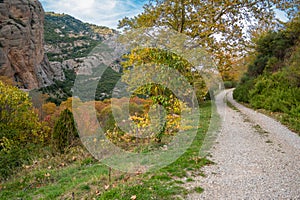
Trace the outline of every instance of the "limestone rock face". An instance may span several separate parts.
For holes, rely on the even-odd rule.
[[[50,66],[48,59],[44,52],[44,11],[39,1],[37,0],[0,0],[0,76],[8,76],[14,80],[20,88],[31,89],[37,88],[53,84],[53,78],[57,76],[63,79],[61,70]]]

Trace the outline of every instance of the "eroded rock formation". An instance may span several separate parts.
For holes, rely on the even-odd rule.
[[[44,11],[39,1],[35,0],[0,0],[0,76],[7,76],[13,79],[19,87],[27,89],[32,89],[53,84],[53,78],[59,79],[63,79],[64,75],[62,70],[50,66],[48,59],[44,52]]]

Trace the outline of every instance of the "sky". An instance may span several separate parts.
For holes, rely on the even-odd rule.
[[[149,1],[147,0],[58,0],[40,0],[43,6],[45,11],[52,11],[58,13],[63,13],[68,14],[84,22],[87,22],[98,25],[105,26],[116,29],[119,20],[120,20],[126,16],[131,17],[135,16],[143,11],[143,5]],[[284,13],[277,11],[276,13],[278,18],[285,20]]]
[[[118,21],[125,17],[132,17],[142,12],[143,10],[143,5],[149,1],[147,0],[58,0],[60,1],[54,0],[39,0],[42,4],[45,11],[48,12],[52,11],[58,13],[63,13],[68,14],[84,22],[87,22],[98,25],[105,26],[112,28],[117,28]]]

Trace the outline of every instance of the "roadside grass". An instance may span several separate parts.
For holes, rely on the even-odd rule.
[[[292,131],[296,133],[300,136],[300,119],[290,116],[287,114],[286,113],[274,112],[263,109],[255,109],[249,104],[243,102],[239,102],[239,103],[248,108],[255,110],[272,118],[286,126]],[[232,109],[238,112],[240,112],[230,101],[226,100],[227,105]],[[262,127],[257,128],[255,127],[254,127],[258,132],[264,135],[268,133],[260,128]],[[251,121],[247,118],[245,118],[244,122],[249,122]]]
[[[31,166],[24,166],[24,169],[8,180],[0,183],[0,199],[101,199],[130,199],[136,197],[136,199],[182,199],[189,193],[197,192],[198,193],[204,190],[199,187],[193,188],[189,190],[182,185],[187,181],[194,181],[193,176],[199,176],[203,175],[200,168],[205,165],[212,164],[212,162],[199,156],[199,151],[209,126],[211,115],[211,102],[206,102],[200,107],[201,117],[198,132],[191,145],[184,154],[171,164],[157,171],[143,174],[129,174],[114,170],[110,171],[108,167],[93,159],[89,153],[81,147],[77,147],[68,154],[54,157],[48,157],[42,160],[39,160]],[[186,181],[179,181],[182,177],[187,177]]]
[[[231,102],[227,100],[227,97],[224,99],[226,104],[227,104],[227,106],[233,110],[238,111],[236,112],[240,112],[240,110],[235,107]]]
[[[266,143],[270,144],[274,143],[270,140],[267,140]]]
[[[286,126],[288,129],[296,133],[300,136],[300,118],[294,117],[289,115],[285,113],[279,112],[273,112],[262,108],[258,109],[253,108],[249,103],[242,102],[238,102],[241,104],[246,107],[254,110],[261,113],[266,115],[272,118]]]
[[[292,131],[296,133],[300,136],[300,118],[294,117],[289,115],[285,113],[276,112],[272,112],[264,109],[258,109],[257,111],[270,117],[278,121],[289,128]],[[248,107],[251,105],[247,105]]]
[[[240,111],[237,107],[233,105],[230,101],[226,100],[227,106],[236,111],[241,113],[242,115],[244,118],[244,122],[247,122],[252,123],[250,119],[244,114],[240,112]],[[253,127],[256,131],[257,132],[261,135],[263,136],[267,136],[269,133],[262,128],[261,127],[261,126],[257,124],[253,125],[255,124],[252,125]],[[267,143],[269,143],[268,141]]]
[[[257,124],[255,125],[253,125],[253,127],[259,134],[263,136],[266,136],[270,133],[266,131],[259,125]]]
[[[200,187],[196,187],[195,186],[194,191],[198,193],[202,193],[204,190]]]

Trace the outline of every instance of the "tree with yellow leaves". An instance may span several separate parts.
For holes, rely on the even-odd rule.
[[[259,0],[252,1],[244,0],[204,0],[151,0],[144,7],[144,12],[132,18],[126,17],[119,22],[119,28],[123,28],[126,30],[147,27],[167,27],[180,33],[185,34],[197,41],[199,46],[206,49],[213,55],[221,73],[225,73],[231,69],[234,60],[242,55],[248,47],[250,41],[246,32],[248,26],[248,30],[259,29],[268,29],[276,24],[275,15],[275,8],[287,11],[292,16],[295,10],[299,9],[300,4],[292,1],[285,1],[269,0],[271,1]]]
[[[28,94],[24,92],[13,86],[4,84],[0,80],[0,175],[0,179],[9,176],[13,172],[16,167],[20,167],[24,162],[28,162],[30,156],[31,150],[43,143],[47,138],[48,133],[45,127],[45,130],[39,122],[38,115],[34,112],[33,107]]]

